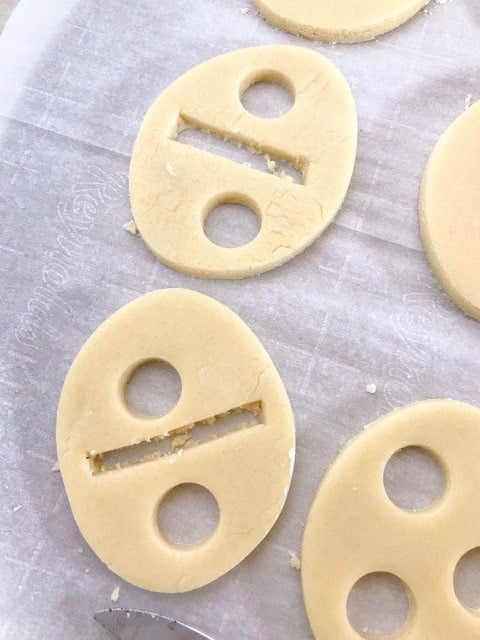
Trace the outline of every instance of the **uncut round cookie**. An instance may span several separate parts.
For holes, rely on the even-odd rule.
[[[351,43],[371,40],[377,36],[392,30],[405,22],[427,5],[430,0],[269,0],[255,0],[256,5],[268,21],[282,30],[313,39],[331,42]]]
[[[465,313],[476,319],[480,320],[480,102],[477,102],[454,122],[438,142],[427,164],[422,183],[420,199],[420,219],[422,236],[428,259],[444,290]]]
[[[359,640],[371,636],[363,629],[354,628],[347,615],[347,603],[351,590],[360,580],[379,573],[386,573],[401,581],[408,595],[411,610],[405,625],[391,637],[400,640],[449,640],[453,639],[476,640],[480,637],[480,616],[457,599],[454,588],[454,574],[458,563],[468,553],[480,548],[480,503],[478,498],[480,482],[480,409],[453,400],[432,400],[401,408],[373,423],[343,450],[327,472],[320,485],[306,522],[302,552],[302,580],[305,603],[312,630],[317,639]],[[391,501],[384,485],[384,471],[392,455],[411,447],[422,448],[434,458],[442,469],[445,480],[444,492],[430,507],[417,510],[406,510]]]
[[[203,586],[232,569],[258,545],[272,528],[284,505],[292,476],[294,455],[294,421],[288,397],[274,365],[256,337],[234,312],[207,296],[187,290],[171,289],[156,292],[135,300],[112,315],[91,336],[77,355],[65,380],[58,409],[57,442],[60,469],[73,515],[86,541],[105,564],[125,580],[144,589],[161,592],[183,592]],[[194,484],[208,490],[217,501],[220,516],[217,528],[207,539],[192,545],[176,544],[157,520],[160,507],[173,488]],[[133,410],[126,401],[125,388],[134,371],[150,360],[168,363],[179,373],[182,389],[177,405],[165,415],[150,418]],[[214,429],[224,420],[223,432]],[[256,420],[243,420],[246,413]]]
[[[134,219],[144,241],[160,260],[175,269],[198,277],[221,278],[242,278],[270,270],[288,261],[309,246],[330,224],[341,207],[351,180],[357,149],[357,122],[355,104],[347,82],[338,69],[322,55],[302,47],[275,45],[246,48],[213,58],[186,73],[166,89],[150,107],[140,128],[133,151],[130,169],[130,195]],[[215,208],[226,204],[241,204],[251,209],[260,221],[260,230],[254,239],[239,247],[222,247],[211,241],[205,233],[204,222]],[[178,135],[186,130],[194,130],[227,143],[234,149],[240,146],[256,154],[286,162],[300,174],[299,182],[290,181],[277,173],[263,172],[248,165],[182,142]],[[262,118],[244,108],[242,97],[247,89],[262,81],[274,82],[289,90],[294,100],[293,108],[278,117]]]

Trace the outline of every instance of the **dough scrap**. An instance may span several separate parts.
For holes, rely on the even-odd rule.
[[[255,0],[257,7],[267,20],[275,26],[285,31],[304,36],[311,39],[329,42],[353,43],[371,40],[378,36],[394,29],[404,23],[428,4],[430,0],[269,0]]]
[[[195,276],[217,278],[240,278],[264,272],[286,262],[310,245],[326,228],[340,209],[350,183],[356,155],[357,125],[355,104],[346,80],[334,65],[321,55],[302,47],[274,45],[248,48],[216,57],[191,70],[166,89],[150,108],[142,124],[134,147],[130,169],[130,196],[135,221],[145,243],[166,265]],[[177,141],[178,132],[186,127],[197,128],[269,157],[285,160],[303,173],[304,184],[295,183]],[[261,218],[261,228],[255,239],[243,246],[232,248],[218,247],[206,237],[203,224],[206,216],[217,206],[228,202],[248,206]],[[291,90],[295,98],[294,106],[282,116],[266,119],[251,114],[242,105],[241,96],[249,86],[263,80],[278,82]]]
[[[453,301],[468,315],[476,319],[480,318],[480,103],[477,102],[458,118],[439,140],[427,164],[423,179],[420,200],[420,219],[422,236],[428,259],[443,288]]]
[[[245,558],[269,532],[283,508],[292,476],[294,453],[294,421],[288,397],[273,363],[252,332],[232,311],[205,295],[186,290],[172,289],[152,293],[123,307],[101,325],[87,341],[75,359],[65,381],[59,405],[57,421],[57,445],[60,468],[73,515],[86,541],[109,568],[127,581],[145,589],[162,592],[180,592],[198,588],[221,576]],[[186,482],[204,486],[216,497],[221,515],[218,528],[206,541],[186,547],[172,543],[162,534],[156,517],[159,504],[170,489]],[[163,456],[153,456],[108,469],[101,466],[104,454],[153,441],[203,420],[203,430],[217,417],[253,403],[262,408],[256,425],[243,427],[192,446],[195,430],[183,448],[179,442]],[[178,404],[168,414],[154,419],[130,411],[125,401],[124,388],[134,370],[148,360],[163,360],[177,368],[183,387]]]
[[[480,546],[480,510],[478,497],[480,482],[480,409],[452,400],[431,400],[402,408],[380,419],[351,442],[333,464],[322,481],[306,523],[302,553],[302,579],[305,603],[313,633],[318,640],[329,638],[356,640],[364,636],[352,627],[347,617],[347,601],[350,590],[361,577],[374,572],[386,572],[397,576],[407,588],[410,598],[410,615],[406,625],[394,638],[449,640],[477,640],[480,636],[480,617],[457,601],[453,586],[453,577],[456,564],[466,552]],[[414,445],[430,451],[446,470],[446,486],[443,494],[430,508],[416,512],[403,510],[392,503],[388,497],[383,482],[384,468],[395,451]]]

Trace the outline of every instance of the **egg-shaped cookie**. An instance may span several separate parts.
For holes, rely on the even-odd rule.
[[[233,568],[263,540],[280,514],[289,489],[294,459],[294,421],[288,398],[275,366],[255,336],[234,312],[205,295],[186,290],[173,289],[155,292],[136,300],[117,311],[94,332],[77,355],[66,378],[58,408],[57,443],[60,468],[73,515],[87,543],[111,570],[133,585],[157,592],[183,592],[203,586]],[[158,522],[158,509],[172,488],[193,483],[207,489],[217,501],[220,515],[217,528],[205,541],[184,546],[169,539]],[[182,389],[177,405],[162,417],[147,417],[130,408],[124,391],[133,373],[147,361],[166,361],[179,373]],[[219,434],[214,427],[228,416],[238,418]],[[242,411],[254,415],[255,420],[242,422]]]
[[[351,179],[356,155],[357,125],[355,104],[347,82],[338,69],[322,55],[303,47],[274,45],[248,48],[216,57],[187,72],[164,91],[148,110],[135,142],[130,169],[130,194],[134,219],[144,242],[166,265],[195,276],[214,278],[242,278],[269,270],[290,260],[313,242],[332,221],[342,205]],[[205,232],[205,220],[214,209],[223,204],[241,204],[252,210],[259,218],[260,228],[255,238],[242,246],[224,247],[212,242]],[[276,165],[275,159],[284,161],[300,174],[299,183],[280,173],[259,171],[247,162],[235,162],[235,154],[225,157],[183,142],[178,136],[187,129],[193,129],[228,143],[233,150],[239,147],[267,156],[270,168]],[[293,95],[294,104],[288,112],[273,118],[263,118],[248,111],[241,102],[246,89],[263,81],[271,81],[284,86]]]

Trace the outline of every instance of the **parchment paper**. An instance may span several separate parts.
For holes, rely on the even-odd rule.
[[[452,0],[441,5],[434,2],[405,26],[370,43],[350,46],[314,43],[274,30],[256,12],[250,0],[101,0],[35,2],[23,0],[1,40],[0,241],[1,328],[0,379],[0,639],[106,639],[106,633],[91,619],[95,610],[111,605],[111,590],[120,585],[119,605],[144,608],[175,616],[221,640],[254,639],[287,640],[311,637],[302,602],[299,573],[289,566],[289,551],[299,551],[304,522],[322,475],[348,440],[377,417],[402,404],[433,397],[451,397],[480,404],[479,323],[467,318],[443,295],[424,258],[417,222],[417,193],[425,161],[439,136],[463,110],[467,96],[480,97],[480,9],[476,0]],[[234,309],[258,336],[276,364],[290,396],[296,416],[298,440],[297,462],[291,493],[277,525],[260,548],[232,572],[204,589],[183,595],[155,595],[130,587],[106,569],[84,542],[72,518],[59,474],[51,471],[55,461],[55,412],[62,384],[72,359],[93,330],[116,309],[143,293],[170,286],[191,288],[211,295]],[[131,218],[127,188],[129,156],[141,118],[153,99],[179,75],[209,57],[237,48],[265,43],[292,43],[325,53],[342,70],[351,85],[357,103],[360,129],[358,159],[351,188],[340,216],[319,241],[287,265],[253,279],[227,282],[191,279],[165,267],[121,226]],[[377,383],[376,395],[366,394],[368,383]]]

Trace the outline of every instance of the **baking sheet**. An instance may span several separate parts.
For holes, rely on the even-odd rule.
[[[433,397],[451,397],[480,404],[479,346],[480,324],[464,317],[440,290],[425,261],[419,237],[416,208],[419,183],[426,158],[441,133],[464,108],[467,97],[480,98],[480,8],[474,0],[434,3],[403,27],[373,42],[351,46],[314,43],[272,29],[256,12],[250,1],[199,0],[96,0],[35,2],[23,0],[1,40],[0,241],[1,326],[0,379],[0,639],[106,638],[91,616],[97,609],[111,605],[110,593],[120,585],[119,605],[144,608],[175,616],[222,640],[261,638],[272,640],[311,637],[302,602],[299,574],[289,566],[289,551],[300,551],[303,524],[320,479],[343,445],[372,420],[401,404]],[[234,309],[260,338],[278,368],[291,399],[297,421],[298,447],[295,474],[286,508],[266,541],[241,566],[202,590],[182,595],[155,595],[133,588],[108,571],[87,547],[73,522],[59,474],[51,471],[55,461],[55,411],[63,380],[74,355],[97,325],[120,306],[149,291],[172,286],[191,288],[211,295]],[[265,43],[291,43],[324,52],[342,71],[352,86],[359,114],[359,152],[353,182],[341,214],[322,238],[296,259],[270,273],[242,281],[197,280],[172,271],[157,261],[141,242],[121,228],[131,217],[127,189],[128,159],[141,118],[152,100],[178,75],[210,57],[233,49]],[[377,394],[366,394],[368,383],[377,383]]]

